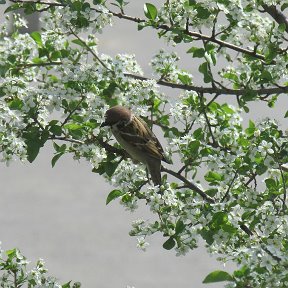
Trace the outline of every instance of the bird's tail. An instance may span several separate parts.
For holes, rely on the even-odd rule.
[[[162,184],[161,179],[161,160],[159,159],[155,159],[155,158],[148,161],[147,160],[147,165],[148,171],[155,186],[158,185],[160,186]]]

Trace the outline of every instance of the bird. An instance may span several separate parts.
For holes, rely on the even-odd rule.
[[[118,142],[130,156],[134,160],[143,163],[146,167],[155,186],[162,184],[161,179],[161,160],[167,163],[171,163],[165,156],[163,148],[155,135],[144,120],[140,117],[133,114],[131,110],[123,106],[117,105],[107,110],[105,114],[105,120],[101,125],[101,127],[110,126],[112,133]]]

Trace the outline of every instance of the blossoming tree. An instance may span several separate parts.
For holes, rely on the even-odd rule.
[[[287,0],[200,0],[168,0],[144,4],[143,19],[126,14],[127,1],[121,0],[54,0],[7,0],[9,7],[5,12],[13,12],[14,25],[9,35],[6,24],[1,26],[0,83],[0,141],[1,161],[8,163],[15,159],[32,163],[47,142],[52,140],[55,150],[52,166],[67,152],[77,159],[84,158],[91,163],[94,172],[102,175],[116,188],[107,196],[107,202],[117,199],[130,210],[137,209],[137,202],[145,202],[159,219],[153,222],[139,220],[134,223],[130,234],[138,237],[138,245],[144,249],[150,234],[163,233],[163,248],[174,249],[179,256],[196,247],[200,238],[205,239],[208,253],[221,255],[220,261],[234,261],[239,267],[233,274],[215,270],[204,279],[204,283],[227,281],[227,287],[288,287],[288,281],[288,222],[287,199],[288,171],[285,165],[288,161],[288,140],[284,130],[276,120],[269,118],[244,125],[241,117],[249,111],[249,102],[264,101],[271,109],[280,97],[287,93],[288,37]],[[106,109],[117,104],[130,107],[137,115],[141,115],[151,127],[161,127],[167,143],[166,152],[174,163],[180,160],[180,164],[162,166],[163,184],[160,188],[148,182],[144,166],[134,163],[115,141],[107,129],[100,128]],[[156,37],[164,38],[177,52],[170,53],[160,50],[151,61],[153,75],[144,75],[134,57],[126,54],[113,57],[99,53],[97,35],[107,25],[112,25],[115,17],[138,26],[139,31],[148,27],[154,29]],[[18,9],[24,9],[25,13],[41,12],[42,30],[22,35],[18,30],[26,23],[16,14]],[[188,44],[192,70],[186,72],[178,65],[177,47],[183,43]],[[162,87],[177,88],[180,94],[170,100],[162,91]],[[225,94],[237,100],[237,106],[223,102]],[[200,73],[203,79],[202,83],[193,83],[193,73]],[[7,254],[17,260],[17,250]]]

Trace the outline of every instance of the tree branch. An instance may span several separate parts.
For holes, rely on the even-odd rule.
[[[249,91],[252,93],[260,95],[265,95],[267,96],[275,94],[288,93],[288,86],[280,86],[268,88],[252,89],[251,90],[245,89],[232,89],[223,87],[219,88],[214,86],[215,87],[205,87],[190,85],[169,82],[161,79],[157,81],[157,80],[143,76],[128,73],[124,73],[125,76],[131,78],[138,80],[147,81],[155,80],[157,84],[163,86],[178,89],[189,91],[194,91],[198,93],[209,94],[217,94],[209,103],[214,101],[219,95],[230,95],[241,96],[245,94]],[[63,64],[60,62],[45,62],[41,63],[22,63],[18,64],[17,69],[34,67],[49,66],[58,65],[56,66]],[[102,66],[112,73],[114,72],[107,68],[105,64],[86,43],[81,39],[79,39],[87,49],[96,59]]]
[[[20,63],[16,66],[18,70],[19,69],[23,68],[38,67],[51,66],[55,66],[62,65],[63,63],[59,61],[52,61],[50,62],[33,63]]]
[[[248,93],[249,92],[254,93],[260,95],[267,95],[286,93],[288,92],[288,87],[274,87],[270,88],[250,89],[252,90],[246,89],[234,89],[226,88],[208,87],[204,87],[174,83],[162,80],[158,80],[156,83],[159,85],[188,91],[194,91],[200,93],[213,94],[224,95],[222,94],[229,95],[241,96]],[[140,80],[150,80],[152,79],[146,77],[132,74],[128,73],[123,74],[127,77],[129,77]]]
[[[165,172],[173,176],[181,181],[185,184],[185,187],[189,188],[201,196],[207,202],[212,204],[216,202],[213,198],[206,194],[205,192],[192,182],[187,179],[178,172],[178,173],[174,171],[161,166],[161,171]],[[116,154],[124,158],[131,158],[127,152],[125,150],[117,148],[104,141],[100,138],[93,137],[92,141],[94,141],[99,145],[104,148],[107,152],[111,153]],[[85,142],[65,137],[53,136],[55,137],[51,137],[48,139],[66,141],[78,144],[84,144]],[[241,224],[239,227],[247,234],[250,236],[254,234],[253,233],[245,224]]]
[[[189,36],[194,37],[200,40],[205,40],[209,42],[212,42],[219,45],[219,46],[228,48],[241,53],[246,54],[255,58],[265,61],[265,56],[248,49],[243,48],[238,46],[221,40],[214,37],[214,35],[210,36],[200,33],[187,30],[189,29],[184,29],[180,31]],[[108,11],[115,17],[138,23],[143,23],[147,21],[137,17],[132,17],[128,15],[121,13],[117,13],[110,10]],[[174,28],[165,24],[161,24],[154,27],[157,29],[161,29],[166,31],[167,32],[172,31]],[[95,10],[98,12],[100,11]]]
[[[184,29],[180,31],[189,36],[194,37],[200,40],[200,39],[217,44],[221,47],[225,47],[233,50],[253,57],[260,60],[265,61],[265,55],[260,54],[255,51],[240,47],[236,45],[221,40],[215,37],[214,35],[210,36],[200,33]],[[57,6],[58,7],[64,7],[67,5],[55,2],[44,1],[38,0],[40,1],[20,0],[9,0],[14,3],[34,4],[38,4],[47,5],[53,7]],[[118,18],[123,19],[137,23],[145,23],[145,20],[138,17],[133,17],[120,12],[118,13],[108,10],[113,16]],[[172,31],[174,28],[165,24],[154,25],[156,29],[161,29],[167,32]],[[99,13],[103,13],[96,9],[92,8],[90,9],[94,10]]]
[[[268,5],[263,3],[262,6],[265,12],[269,14],[279,25],[281,24],[285,24],[286,27],[285,30],[288,34],[288,18],[280,11],[279,11],[275,5]]]
[[[198,194],[204,199],[208,202],[211,203],[215,203],[215,200],[208,195],[197,186],[193,183],[188,180],[183,176],[180,174],[176,172],[166,168],[162,166],[162,171],[167,173],[182,181],[185,184],[192,190]]]

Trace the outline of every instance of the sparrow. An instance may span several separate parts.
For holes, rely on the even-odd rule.
[[[168,163],[170,163],[165,156],[163,149],[159,141],[143,119],[133,114],[128,108],[121,106],[115,106],[106,111],[105,116],[105,121],[101,124],[101,128],[107,126],[111,127],[112,133],[118,142],[126,151],[131,157],[133,159],[146,165],[148,171],[155,186],[157,185],[161,185],[161,161]]]

